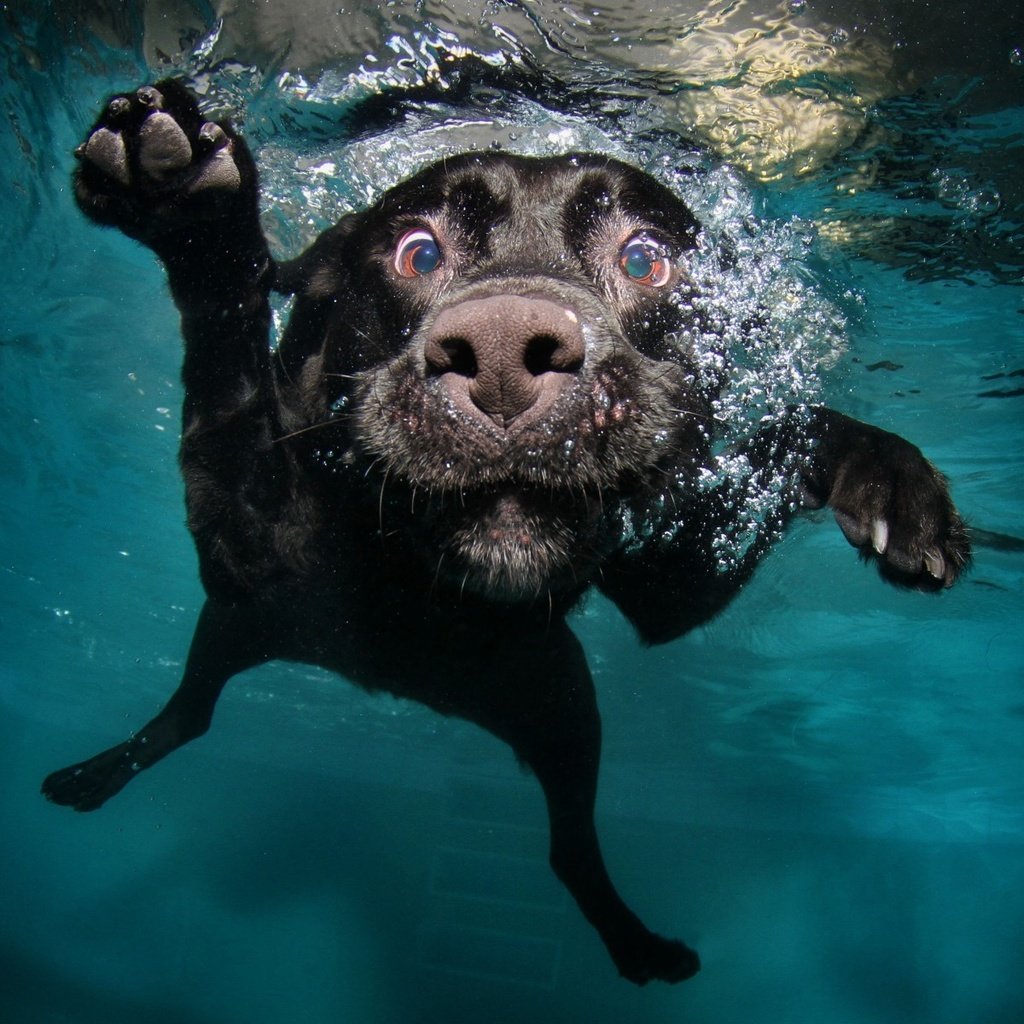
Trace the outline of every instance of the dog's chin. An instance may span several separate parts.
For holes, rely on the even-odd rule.
[[[575,587],[585,567],[579,563],[579,551],[592,545],[585,544],[593,530],[593,515],[589,504],[580,500],[559,502],[549,496],[542,497],[511,490],[499,491],[468,497],[443,546],[441,576],[462,591],[504,603],[526,602]]]

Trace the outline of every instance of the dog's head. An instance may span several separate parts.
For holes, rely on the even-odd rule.
[[[307,393],[316,393],[312,418],[335,415],[330,444],[321,435],[315,452],[326,465],[347,465],[384,506],[390,525],[412,540],[432,575],[499,600],[522,600],[550,590],[578,589],[622,531],[619,503],[705,455],[710,399],[676,334],[689,318],[685,254],[694,247],[699,226],[689,209],[667,189],[639,170],[606,158],[580,155],[551,158],[472,154],[435,164],[384,195],[372,209],[343,220],[316,246],[282,355],[323,344],[306,366]]]

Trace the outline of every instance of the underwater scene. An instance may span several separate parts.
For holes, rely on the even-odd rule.
[[[258,1024],[532,1022],[682,1024],[1021,1024],[1024,1007],[1024,11],[1008,1],[975,9],[947,0],[386,0],[9,0],[1,5],[0,472],[0,765],[0,1019],[11,1024]],[[630,984],[550,865],[546,798],[522,754],[478,726],[283,656],[243,671],[225,687],[210,731],[146,772],[95,813],[74,813],[40,793],[48,774],[140,733],[180,684],[204,595],[179,466],[183,403],[181,323],[162,264],[142,245],[81,215],[71,178],[107,99],[172,77],[189,87],[207,120],[234,124],[259,167],[259,222],[275,261],[293,260],[325,231],[433,163],[474,152],[638,167],[692,212],[696,229],[672,303],[682,312],[658,359],[685,361],[716,428],[700,473],[666,483],[656,510],[611,509],[624,552],[689,536],[675,496],[725,494],[733,518],[703,538],[719,579],[732,578],[756,551],[761,564],[722,608],[679,637],[644,644],[604,581],[567,604],[600,705],[602,750],[595,818],[616,890],[648,927],[699,951],[700,972],[678,984]],[[974,558],[957,581],[947,555],[924,553],[930,587],[893,586],[876,564],[886,538],[862,535],[827,508],[800,508],[784,473],[762,474],[749,439],[822,405],[911,440],[944,477],[969,533]],[[287,359],[289,318],[309,296],[272,295],[268,315],[271,350]],[[655,282],[665,251],[640,237],[619,263],[626,276]],[[344,455],[309,434],[312,457],[343,476]],[[432,249],[410,250],[409,276],[434,270]],[[380,482],[378,548],[394,500]],[[587,459],[570,438],[559,451],[567,467]],[[329,408],[342,418],[353,395],[340,390]],[[536,598],[544,616],[559,612],[550,594]]]

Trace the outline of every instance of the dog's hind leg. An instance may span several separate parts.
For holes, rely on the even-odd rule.
[[[49,800],[82,811],[95,810],[117,793],[137,775],[179,747],[205,733],[210,724],[216,703],[224,686],[231,677],[275,656],[265,645],[271,634],[259,613],[250,608],[226,607],[208,600],[199,617],[182,680],[178,688],[158,715],[127,740],[89,759],[52,773],[43,781],[42,792]]]
[[[537,650],[521,639],[505,663],[491,665],[494,700],[483,715],[470,716],[510,744],[519,758],[533,770],[545,793],[550,825],[550,864],[591,924],[597,929],[622,977],[641,985],[653,980],[678,982],[693,976],[701,967],[697,954],[681,942],[667,939],[648,930],[621,898],[609,876],[600,849],[594,818],[601,745],[601,723],[593,684],[582,648],[573,634],[565,626],[551,631]]]

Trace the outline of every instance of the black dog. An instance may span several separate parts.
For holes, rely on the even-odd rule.
[[[228,124],[207,123],[183,86],[166,82],[112,99],[78,154],[75,194],[85,214],[152,247],[166,266],[185,341],[182,458],[189,516],[207,593],[181,685],[158,716],[125,743],[48,777],[43,790],[51,800],[82,810],[96,809],[144,769],[207,730],[222,687],[235,673],[275,658],[312,663],[478,724],[505,740],[538,777],[548,802],[552,867],[601,936],[622,975],[635,982],[685,980],[700,964],[688,947],[652,934],[624,904],[606,874],[593,821],[601,724],[585,657],[564,616],[594,585],[618,605],[645,642],[665,642],[714,615],[740,587],[787,515],[785,505],[726,571],[716,560],[711,539],[737,516],[725,488],[694,484],[711,457],[716,385],[678,341],[695,314],[686,300],[685,257],[701,229],[689,209],[669,190],[634,168],[602,157],[526,158],[499,154],[467,155],[428,168],[328,231],[299,260],[275,266],[259,227],[256,173],[249,152]],[[755,468],[784,477],[794,501],[833,507],[846,536],[895,581],[929,590],[951,585],[970,559],[968,539],[941,477],[914,446],[896,436],[819,407],[755,430],[745,453]],[[276,353],[268,346],[271,288],[296,295],[290,324]]]

